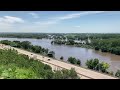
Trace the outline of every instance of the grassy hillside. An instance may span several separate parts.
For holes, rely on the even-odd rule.
[[[52,68],[48,65],[42,63],[42,62],[35,60],[32,59],[25,55],[19,54],[18,55],[17,51],[13,50],[4,50],[0,49],[0,77],[6,79],[78,79],[77,73],[76,73],[74,69],[69,70],[53,71],[52,72]]]

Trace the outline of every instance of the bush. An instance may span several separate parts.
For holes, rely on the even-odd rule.
[[[81,62],[78,58],[77,63],[77,65],[81,66]]]
[[[45,70],[52,70],[52,69],[49,65],[45,64],[44,67]]]
[[[72,64],[76,64],[77,62],[76,58],[72,57],[69,57],[67,61],[71,63]]]
[[[107,63],[103,63],[105,62],[99,63],[99,60],[97,59],[90,59],[92,60],[87,60],[86,65],[89,69],[91,69],[99,71],[99,70],[103,72],[104,74],[106,72],[107,74],[107,69],[111,66]]]
[[[120,78],[120,70],[117,70],[116,74],[114,75],[119,78]]]
[[[96,45],[95,50],[99,50],[99,47],[97,46]]]
[[[100,69],[103,73],[108,71],[106,70],[111,66],[107,63],[102,62],[101,64],[100,62]]]

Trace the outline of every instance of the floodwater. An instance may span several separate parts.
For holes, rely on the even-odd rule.
[[[109,53],[102,52],[100,51],[96,51],[92,49],[83,48],[79,47],[72,46],[58,45],[51,45],[51,40],[47,39],[36,39],[20,38],[0,38],[0,40],[8,40],[12,41],[16,40],[21,41],[30,41],[33,45],[37,45],[41,46],[45,48],[47,48],[51,51],[54,51],[55,53],[55,58],[60,59],[61,56],[63,56],[65,61],[66,59],[67,61],[68,57],[72,57],[71,56],[81,60],[82,66],[85,67],[85,62],[90,59],[98,58],[100,61],[101,62],[103,61],[108,63],[109,65],[110,63],[110,67],[109,70],[112,71],[116,72],[116,70],[120,69],[120,55],[116,55]]]

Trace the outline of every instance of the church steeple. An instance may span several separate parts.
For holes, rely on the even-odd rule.
[[[91,43],[91,40],[89,39],[89,35],[87,35],[88,37],[88,43]]]

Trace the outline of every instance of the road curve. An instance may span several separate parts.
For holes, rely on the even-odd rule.
[[[59,60],[58,60],[47,57],[33,53],[25,50],[20,49],[5,45],[3,45],[2,48],[6,48],[6,49],[10,48],[13,49],[13,48],[18,51],[18,53],[24,54],[30,56],[28,57],[33,57],[33,56],[37,58],[39,60],[40,60],[45,63],[48,64],[53,68],[55,68],[55,66],[61,68],[69,69],[74,68],[75,68],[76,72],[80,75],[78,76],[82,76],[83,79],[119,79],[108,75],[97,72],[87,69],[77,66],[76,66],[72,64],[66,63]],[[48,58],[51,60],[49,62]]]

